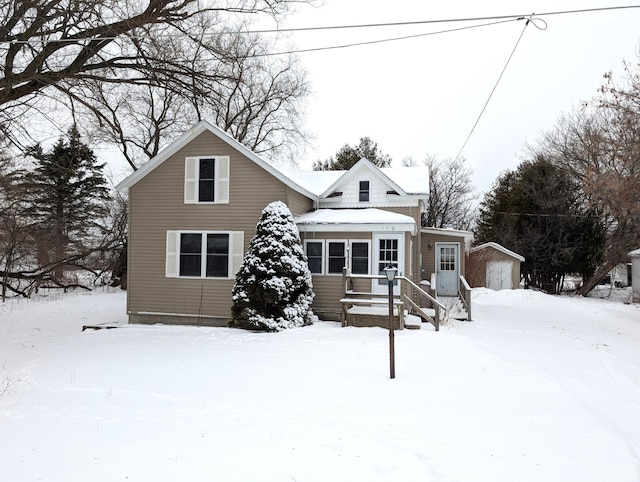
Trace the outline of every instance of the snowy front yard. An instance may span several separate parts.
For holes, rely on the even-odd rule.
[[[396,380],[389,380],[388,333],[381,328],[343,328],[328,322],[277,333],[255,333],[221,328],[129,326],[111,330],[80,331],[83,324],[125,323],[123,292],[80,293],[30,302],[12,300],[0,306],[0,479],[22,481],[173,481],[177,480],[266,481],[640,481],[640,307],[602,300],[553,297],[529,291],[497,292],[474,290],[474,322],[451,322],[436,333],[429,324],[420,329],[396,332]]]

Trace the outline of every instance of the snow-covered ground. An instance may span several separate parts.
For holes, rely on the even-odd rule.
[[[640,306],[604,300],[548,296],[537,292],[474,290],[474,322],[453,321],[436,333],[430,325],[395,333],[396,379],[389,379],[388,334],[381,328],[342,328],[330,321],[277,333],[256,333],[220,328],[156,326],[127,326],[117,329],[81,332],[82,324],[126,323],[122,291],[54,295],[36,302],[13,300],[0,305],[0,480],[15,481],[424,481],[640,481]]]

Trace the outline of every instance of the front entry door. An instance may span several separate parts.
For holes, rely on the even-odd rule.
[[[436,280],[437,294],[440,296],[457,296],[459,279],[459,243],[436,243]]]
[[[373,270],[374,274],[385,275],[383,269],[391,265],[398,269],[397,276],[403,276],[404,258],[404,234],[373,234],[373,249],[374,253],[373,266]],[[388,281],[382,280],[374,279],[372,283],[372,293],[388,294]],[[394,294],[400,295],[400,283],[396,281],[394,284]]]

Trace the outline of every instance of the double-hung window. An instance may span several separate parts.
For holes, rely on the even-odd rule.
[[[184,200],[185,204],[197,204],[204,203],[208,204],[229,202],[229,170],[230,165],[228,156],[207,156],[205,157],[186,157],[185,162],[184,195]]]
[[[369,181],[359,181],[359,202],[368,202],[370,199],[370,185]]]
[[[312,274],[324,274],[323,263],[324,241],[320,240],[306,240],[305,243],[305,249],[308,262],[309,269]]]
[[[244,254],[244,232],[227,232],[167,231],[166,270],[166,277],[205,278],[231,278],[239,268]]]
[[[354,274],[369,274],[370,245],[370,241],[351,241],[350,244],[351,272]]]
[[[346,265],[346,241],[333,241],[329,240],[327,243],[327,274],[342,274],[343,269]]]

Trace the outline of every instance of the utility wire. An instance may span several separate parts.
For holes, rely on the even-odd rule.
[[[311,27],[301,27],[266,29],[244,30],[211,33],[210,36],[225,34],[255,34],[278,33],[311,32],[316,31],[392,27],[399,27],[445,23],[484,21],[516,20],[528,17],[530,14],[518,14],[516,15],[504,15],[427,20],[396,22],[386,22],[366,24],[338,25]],[[640,5],[606,7],[546,12],[535,14],[539,17],[557,15],[600,12],[640,8]],[[52,42],[66,42],[73,43],[90,40],[116,40],[117,36],[99,36],[95,37],[78,37],[54,39],[48,40]],[[23,40],[11,39],[0,41],[0,43],[28,44],[29,39]],[[149,34],[136,36],[131,34],[128,38],[135,39],[147,38]],[[158,36],[164,37],[184,36],[183,32]]]
[[[393,27],[442,23],[481,21],[510,19],[514,20],[527,17],[531,14],[519,14],[515,15],[509,15],[459,18],[427,20],[396,22],[389,22],[365,24],[339,25],[328,26],[268,29],[250,30],[235,32],[236,33],[286,33],[312,31],[334,30],[347,29]],[[607,7],[547,12],[535,14],[539,17],[555,15],[561,15],[581,13],[587,13],[640,8],[640,5],[623,6]]]
[[[383,39],[378,39],[331,46],[302,49],[298,49],[278,52],[268,52],[260,54],[249,55],[249,57],[263,57],[304,53],[315,52],[347,48],[384,43],[389,42],[416,38],[460,31],[483,27],[491,26],[520,20],[518,19],[508,19],[487,23],[468,26],[450,29],[410,35]]]
[[[458,159],[463,151],[476,128],[487,107],[503,76],[519,44],[529,23],[533,20],[531,14],[527,19],[518,39],[507,60],[498,78],[485,103],[472,128],[462,146],[454,159],[454,163]],[[522,17],[517,20],[522,20],[526,17]],[[536,27],[542,29],[542,28],[536,25]],[[544,28],[546,29],[546,24]]]

